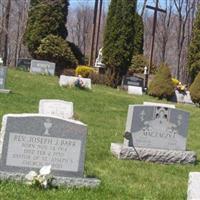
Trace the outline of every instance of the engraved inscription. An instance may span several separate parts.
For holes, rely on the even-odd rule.
[[[39,168],[45,165],[52,165],[52,170],[57,170],[77,172],[79,167],[79,163],[81,146],[81,140],[68,139],[58,138],[53,137],[39,136],[23,134],[14,133],[10,133],[8,148],[6,163],[6,165],[20,167],[24,167]]]
[[[153,108],[149,106],[145,107],[135,107],[135,111],[132,123],[133,123],[132,127],[130,131],[132,134],[132,139],[133,145],[138,147],[155,148],[167,149],[184,150],[186,145],[186,137],[183,136],[187,133],[185,129],[183,129],[184,125],[184,120],[186,123],[186,118],[183,114],[176,111],[169,108],[163,107],[158,106]]]

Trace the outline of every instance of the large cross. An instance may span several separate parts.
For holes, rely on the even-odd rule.
[[[161,12],[166,13],[166,10],[161,9],[157,6],[159,6],[159,0],[156,0],[156,7],[153,7],[148,5],[145,7],[153,10],[154,10],[154,14],[153,25],[152,34],[151,49],[150,55],[149,68],[149,75],[151,72],[153,57],[154,50],[155,34],[156,30],[157,16],[158,12]],[[148,84],[148,79],[147,82]]]

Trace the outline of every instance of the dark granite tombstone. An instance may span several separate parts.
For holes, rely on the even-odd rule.
[[[59,176],[83,176],[86,138],[87,132],[87,126],[79,122],[73,121],[63,120],[59,118],[39,115],[24,115],[18,116],[6,115],[3,120],[4,124],[3,125],[5,133],[1,134],[4,135],[1,162],[1,170],[17,172],[28,172],[33,169],[39,169],[46,165],[52,165],[53,174]]]
[[[99,184],[99,180],[95,179],[87,179],[83,178],[85,154],[85,149],[87,130],[87,126],[78,121],[72,120],[66,120],[59,118],[46,115],[36,114],[21,114],[11,115],[12,114],[3,116],[1,136],[1,147],[2,149],[0,167],[0,178],[7,176],[11,178],[15,174],[21,174],[23,176],[32,170],[37,171],[44,166],[51,165],[52,169],[52,175],[56,177],[62,177],[57,179],[63,184],[64,183],[68,185],[72,184],[82,186],[95,186]]]
[[[17,69],[19,69],[25,71],[29,71],[30,69],[31,63],[31,59],[24,58],[20,58],[19,60],[18,58],[17,65]]]
[[[132,153],[133,159],[136,159],[146,160],[150,161],[164,163],[194,163],[196,159],[196,156],[194,152],[186,151],[187,132],[188,126],[189,113],[180,110],[167,107],[158,106],[134,105],[129,105],[125,134],[125,138],[123,146],[120,151],[120,156],[130,156],[132,151],[137,153],[136,154]],[[116,155],[116,148],[121,148],[112,144],[113,153]],[[129,153],[126,152],[129,151]]]
[[[143,89],[143,85],[144,79],[136,76],[125,76],[123,80],[123,86],[131,86],[142,87]]]

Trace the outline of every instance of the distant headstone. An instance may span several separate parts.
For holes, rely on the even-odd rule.
[[[50,75],[54,75],[55,73],[55,63],[50,62],[42,60],[31,60],[31,64],[30,71],[32,73],[36,73]]]
[[[143,90],[142,87],[132,86],[128,86],[128,94],[138,95],[142,95],[143,94]]]
[[[68,86],[72,87],[70,86],[74,86],[76,81],[77,81],[78,77],[73,76],[69,76],[61,75],[59,81],[59,85],[64,87]],[[91,84],[91,79],[89,78],[81,78],[81,79],[83,82],[85,87],[89,89],[92,89]]]
[[[123,80],[123,83],[122,84],[126,86],[134,86],[143,88],[143,85],[144,79],[137,76],[125,76]]]
[[[38,170],[42,167],[48,165],[52,165],[52,175],[62,184],[72,185],[81,184],[84,186],[95,186],[99,184],[99,181],[95,179],[84,179],[83,177],[85,154],[85,147],[87,131],[87,126],[80,122],[72,120],[65,120],[60,118],[36,114],[22,114],[10,115],[12,114],[3,116],[3,119],[1,137],[1,142],[3,142],[0,165],[0,178],[11,177],[16,177],[16,173],[22,176],[33,170]]]
[[[199,200],[200,198],[200,172],[190,172],[189,174],[188,187],[187,196],[187,200]]]
[[[30,71],[31,61],[31,59],[24,58],[20,58],[19,60],[18,58],[17,65],[17,69],[19,69],[25,71]]]
[[[73,111],[73,104],[72,102],[68,102],[60,100],[48,99],[42,99],[44,100],[40,100],[39,105],[39,113],[42,114],[55,116],[60,117],[64,119],[72,119],[74,114]]]
[[[6,89],[5,90],[6,85],[6,81],[7,71],[7,67],[0,67],[0,93],[8,93],[11,91]]]
[[[187,132],[188,126],[189,113],[180,110],[167,107],[146,105],[129,105],[127,120],[126,125],[125,136],[124,144],[122,148],[118,145],[112,144],[112,149],[117,149],[121,148],[121,156],[133,155],[132,159],[138,159],[145,160],[162,163],[194,163],[196,159],[196,155],[194,152],[186,151]],[[127,151],[131,151],[130,155]],[[112,153],[116,155],[116,151]],[[132,153],[132,151],[137,153]]]
[[[192,101],[191,96],[189,91],[183,92],[185,93],[180,92],[177,90],[175,90],[175,94],[172,98],[171,100],[174,102],[181,103],[190,104],[194,104]]]
[[[143,93],[143,85],[144,79],[137,76],[125,76],[124,78],[123,76],[122,84],[122,88],[124,89],[128,89],[128,94],[142,95]]]

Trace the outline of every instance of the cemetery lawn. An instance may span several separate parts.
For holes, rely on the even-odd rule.
[[[186,199],[187,195],[187,187],[188,175],[190,171],[200,171],[200,164],[198,161],[196,165],[165,165],[136,161],[126,161],[118,160],[110,154],[110,144],[113,142],[123,142],[123,133],[125,129],[126,118],[129,104],[141,104],[145,101],[154,101],[162,102],[148,96],[135,96],[129,95],[124,91],[120,91],[103,86],[95,85],[91,91],[72,88],[61,88],[58,84],[58,78],[39,75],[35,75],[25,72],[13,70],[9,70],[7,89],[11,90],[12,94],[0,94],[0,121],[4,114],[13,113],[38,113],[39,99],[57,99],[74,102],[75,118],[81,121],[88,125],[88,132],[86,150],[85,176],[98,178],[102,181],[100,187],[96,189],[70,189],[62,188],[50,190],[42,190],[28,186],[24,184],[7,181],[0,181],[0,199],[5,200],[11,199],[16,200],[47,200],[61,200],[65,199],[82,200],[111,200],[109,199],[118,200],[174,200],[179,200]],[[176,107],[186,111],[190,112],[189,134],[187,145],[188,150],[195,150],[199,159],[200,154],[200,109],[190,105],[185,105],[177,104]]]

